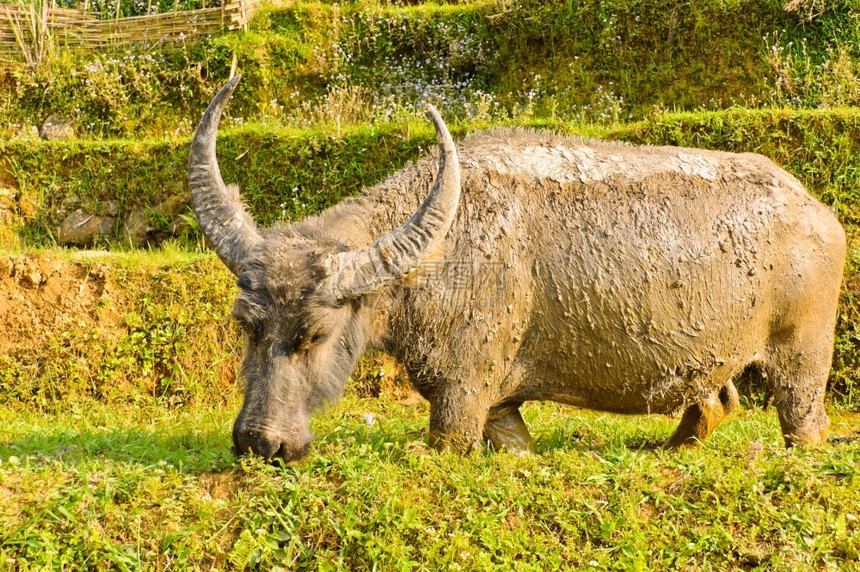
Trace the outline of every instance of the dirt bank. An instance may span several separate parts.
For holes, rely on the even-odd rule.
[[[0,258],[0,391],[7,402],[47,409],[63,408],[80,399],[135,402],[141,399],[165,399],[175,406],[190,402],[222,402],[237,395],[236,371],[241,353],[239,333],[228,317],[233,295],[233,280],[214,257],[193,255],[77,253],[71,256],[61,251],[56,254],[31,253]]]
[[[77,327],[99,327],[106,331],[114,331],[120,325],[114,302],[114,286],[109,282],[107,268],[102,264],[87,265],[67,261],[45,255],[29,254],[0,258],[0,354],[8,353],[12,348],[30,347],[44,342],[46,337]]]

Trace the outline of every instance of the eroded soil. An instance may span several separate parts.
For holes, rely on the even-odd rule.
[[[82,327],[98,325],[102,330],[110,331],[119,319],[114,302],[116,288],[112,284],[106,267],[100,264],[89,265],[67,261],[41,254],[0,257],[0,355],[15,347],[26,347],[40,342],[48,332],[61,332],[71,325]]]

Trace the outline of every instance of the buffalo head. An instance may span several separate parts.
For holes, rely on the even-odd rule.
[[[221,260],[237,277],[239,291],[232,313],[245,332],[246,349],[241,371],[246,383],[244,404],[233,428],[233,441],[237,453],[253,452],[269,459],[279,457],[289,462],[305,455],[310,444],[309,416],[323,405],[339,397],[346,380],[367,343],[372,329],[364,298],[383,292],[413,271],[444,238],[453,221],[460,196],[460,174],[454,141],[436,110],[428,106],[440,146],[440,164],[435,183],[426,200],[405,224],[365,244],[348,245],[317,225],[311,233],[294,226],[280,226],[260,231],[240,201],[238,189],[223,182],[216,158],[216,133],[221,114],[239,79],[238,75],[222,88],[206,110],[193,139],[189,162],[190,183],[194,209],[201,229]]]

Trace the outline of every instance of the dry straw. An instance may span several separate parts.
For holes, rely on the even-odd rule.
[[[86,52],[129,43],[153,43],[191,38],[227,30],[245,30],[260,0],[233,0],[221,6],[151,15],[119,18],[119,2],[115,18],[99,19],[86,10],[52,8],[44,0],[32,5],[0,4],[0,62],[22,60],[32,66],[38,65],[57,46]]]

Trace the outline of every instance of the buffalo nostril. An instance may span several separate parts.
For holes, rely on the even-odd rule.
[[[281,449],[281,444],[280,439],[265,437],[264,438],[258,439],[255,444],[256,446],[252,449],[255,453],[268,460],[271,459],[277,455]]]
[[[271,459],[273,462],[286,465],[290,465],[299,461],[306,457],[308,455],[310,448],[310,442],[308,442],[303,445],[295,446],[289,445],[285,442],[281,446],[277,453],[275,458]]]
[[[302,445],[295,447],[288,447],[284,444],[281,450],[281,456],[286,462],[297,461],[302,459],[308,455],[310,448],[310,440]]]
[[[247,432],[238,432],[234,433],[234,446],[237,454],[240,455],[250,453],[258,455],[266,459],[270,459],[280,452],[282,441],[276,436],[269,434],[252,431]]]
[[[259,455],[267,460],[280,459],[287,463],[300,460],[308,454],[310,447],[310,440],[295,445],[278,434],[255,431],[234,431],[233,438],[236,455],[252,454]]]

